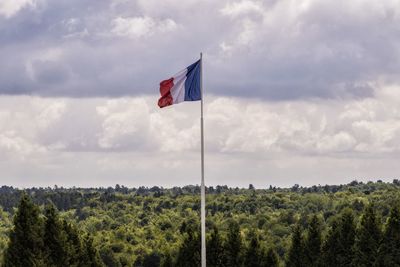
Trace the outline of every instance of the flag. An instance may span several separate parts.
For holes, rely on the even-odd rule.
[[[199,59],[198,61],[189,66],[183,70],[174,75],[173,77],[163,81],[160,84],[160,91],[161,97],[158,102],[158,106],[161,108],[171,105],[179,103],[185,101],[196,101],[201,100],[200,77],[201,62]]]

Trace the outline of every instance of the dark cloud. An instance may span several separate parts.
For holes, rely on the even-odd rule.
[[[399,69],[399,40],[396,4],[386,1],[364,3],[301,1],[268,1],[264,3],[253,1],[188,1],[183,4],[179,1],[170,0],[162,3],[155,1],[108,1],[48,0],[37,2],[35,7],[25,8],[8,18],[0,15],[0,94],[30,94],[46,96],[60,96],[83,97],[138,95],[157,93],[159,81],[175,73],[196,59],[200,50],[205,52],[205,82],[208,92],[218,95],[252,97],[275,100],[308,98],[363,97],[371,96],[373,92],[368,83],[386,77],[393,77]]]

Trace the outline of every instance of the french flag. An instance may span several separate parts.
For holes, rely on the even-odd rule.
[[[171,105],[179,103],[185,101],[196,101],[201,100],[200,78],[201,74],[201,60],[199,60],[192,64],[183,70],[174,75],[172,78],[165,80],[160,83],[160,89],[161,97],[158,102],[158,106],[161,108]]]

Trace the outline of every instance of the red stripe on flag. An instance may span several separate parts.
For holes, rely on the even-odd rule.
[[[170,79],[162,81],[160,84],[160,89],[161,97],[158,102],[158,106],[161,108],[168,106],[173,104],[173,99],[170,91],[172,88],[174,84],[173,82],[174,78],[170,78]]]

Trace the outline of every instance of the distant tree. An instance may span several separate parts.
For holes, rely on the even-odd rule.
[[[261,266],[266,267],[278,267],[279,265],[279,258],[274,248],[269,248],[267,251],[266,255],[264,256],[264,260],[262,261]]]
[[[190,225],[186,227],[186,231],[184,239],[178,253],[177,259],[176,266],[181,267],[198,267],[201,263],[200,254],[201,246],[199,234],[196,226]]]
[[[323,265],[329,267],[344,266],[344,267],[352,265],[353,257],[353,249],[355,237],[355,229],[353,212],[349,209],[346,209],[341,215],[338,219],[334,221],[323,246],[322,252],[323,256]]]
[[[320,263],[321,247],[322,240],[321,235],[321,223],[317,215],[314,215],[311,219],[308,227],[307,236],[305,240],[304,247],[304,252],[307,264],[307,266],[311,267],[312,266],[319,266]]]
[[[258,235],[253,231],[251,231],[250,234],[250,242],[244,253],[244,266],[249,267],[257,267],[261,265],[261,261],[262,253],[259,241]]]
[[[253,184],[249,184],[249,185],[248,189],[251,190],[255,190],[255,188]]]
[[[292,234],[291,243],[291,245],[289,249],[286,261],[286,266],[289,267],[306,267],[306,265],[304,257],[304,243],[302,235],[300,226],[298,225],[297,224]]]
[[[217,227],[214,224],[211,234],[210,238],[207,243],[207,249],[206,247],[207,257],[207,266],[212,267],[223,266],[223,258],[222,260],[223,254],[223,247],[222,240]]]
[[[356,233],[356,237],[354,253],[355,253],[353,262],[354,266],[373,266],[377,263],[378,255],[378,251],[381,238],[381,234],[379,226],[373,207],[370,203],[366,208],[361,220],[359,227]]]
[[[399,208],[396,206],[392,208],[390,213],[383,236],[382,242],[379,249],[378,263],[377,265],[382,267],[389,266],[400,266],[400,215]]]
[[[240,228],[237,222],[232,220],[229,224],[229,230],[227,236],[226,242],[224,244],[224,261],[227,266],[240,266],[242,261],[241,253],[243,245],[242,244],[242,240],[240,230]]]
[[[14,217],[14,227],[11,232],[8,247],[5,253],[4,260],[4,267],[28,267],[41,266],[45,265],[43,251],[43,223],[40,217],[39,208],[33,204],[27,194],[23,194],[20,200],[17,213]]]

